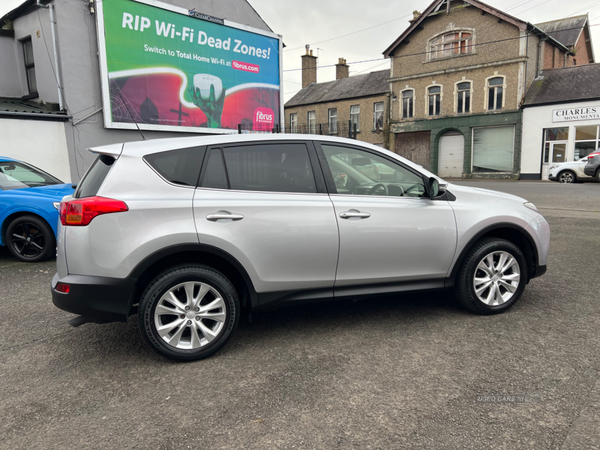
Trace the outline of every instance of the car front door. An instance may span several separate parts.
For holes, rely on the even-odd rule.
[[[208,150],[200,181],[193,200],[195,221],[200,243],[223,249],[244,266],[258,293],[280,293],[282,297],[293,292],[312,289],[315,295],[332,296],[338,253],[338,230],[332,204],[327,193],[314,150],[303,142],[284,141],[279,143],[257,143],[217,147]]]
[[[334,291],[336,295],[360,294],[368,286],[368,292],[387,292],[419,288],[442,287],[455,252],[457,239],[454,212],[446,199],[429,199],[422,175],[410,168],[362,148],[321,142],[318,147],[320,159],[324,166],[324,172],[334,207],[340,235],[339,259]],[[378,167],[376,173],[363,169],[366,167]]]

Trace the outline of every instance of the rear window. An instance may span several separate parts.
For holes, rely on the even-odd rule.
[[[79,184],[73,196],[77,198],[91,197],[96,195],[99,189],[102,184],[115,160],[114,158],[106,155],[100,155],[94,162]]]
[[[200,169],[206,148],[193,147],[193,148],[180,149],[147,155],[143,159],[164,178],[171,183],[186,186],[191,186],[196,187],[200,173]]]

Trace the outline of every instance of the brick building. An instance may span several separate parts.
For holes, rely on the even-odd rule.
[[[344,59],[340,58],[336,67],[336,81],[317,83],[317,58],[308,48],[306,54],[302,56],[302,90],[285,103],[286,132],[350,136],[356,127],[356,139],[388,148],[388,122],[390,102],[389,89],[389,69],[349,77],[349,67]]]

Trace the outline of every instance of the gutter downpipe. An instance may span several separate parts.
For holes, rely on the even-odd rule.
[[[39,7],[44,8],[49,10],[51,26],[52,42],[53,46],[54,60],[55,73],[56,77],[58,91],[59,107],[61,111],[64,111],[64,105],[62,84],[59,67],[59,63],[57,50],[56,29],[56,22],[54,12],[54,8],[52,4],[44,5],[40,3],[40,0],[37,0],[36,5]]]

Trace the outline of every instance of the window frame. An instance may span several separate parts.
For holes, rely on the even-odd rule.
[[[290,113],[290,133],[298,133],[298,113]]]
[[[410,119],[415,117],[415,88],[404,88],[400,93],[401,102],[400,107],[401,111],[400,111],[402,119]],[[410,99],[409,114],[405,115],[405,106],[404,101],[405,99],[404,95],[407,91],[411,93],[410,97],[405,97],[408,99]]]
[[[381,115],[381,124],[380,129],[383,129],[385,124],[384,121],[384,102],[382,101],[380,102],[374,102],[373,105],[373,131],[377,130],[377,121],[378,113],[382,114]],[[377,108],[378,105],[381,105],[381,111],[378,111]]]
[[[205,157],[202,166],[197,188],[200,189],[226,191],[234,193],[256,193],[268,195],[320,195],[327,194],[327,188],[319,160],[312,140],[275,140],[273,141],[251,141],[211,146],[206,149]],[[229,148],[250,147],[257,147],[273,145],[286,145],[288,144],[301,144],[306,147],[308,154],[309,162],[316,188],[316,192],[291,192],[287,191],[241,190],[231,188],[230,177],[224,152]],[[228,186],[227,188],[206,187],[202,186],[204,182],[209,160],[209,155],[214,150],[219,150],[222,159]]]
[[[472,128],[471,139],[471,174],[475,173],[482,174],[488,173],[499,174],[507,174],[514,173],[515,169],[515,163],[514,159],[515,155],[515,142],[516,126],[509,124],[507,125],[475,127]],[[511,141],[512,147],[512,154],[511,158],[512,164],[512,168],[508,171],[493,171],[489,172],[479,171],[474,171],[475,163],[475,137],[477,130],[484,129],[490,129],[493,128],[512,128],[512,137]]]
[[[352,129],[352,133],[354,130],[353,125],[356,124],[356,131],[359,132],[360,130],[360,105],[351,105],[350,108],[350,122]],[[358,108],[358,112],[353,113],[352,109],[354,108]]]
[[[37,80],[35,66],[35,59],[33,49],[33,42],[31,36],[27,36],[29,37],[24,38],[19,41],[21,45],[23,54],[23,63],[25,78],[27,86],[27,91],[29,93],[21,98],[25,99],[29,99],[38,97],[39,93]],[[33,68],[33,77],[35,81],[35,85],[36,89],[32,90],[31,86],[29,73]],[[31,47],[31,55],[32,61],[28,62],[26,47],[29,44]]]
[[[426,87],[425,92],[425,117],[438,117],[442,115],[443,101],[443,85],[437,84],[433,84]],[[429,111],[430,96],[435,96],[439,94],[439,110],[437,114],[430,114]],[[440,87],[440,92],[431,94],[430,89],[436,87]]]
[[[454,112],[457,114],[470,114],[473,110],[473,80],[464,80],[464,79],[455,83],[454,95],[455,99],[454,106]],[[465,112],[464,105],[464,98],[462,99],[463,107],[463,111],[459,113],[459,103],[461,102],[460,95],[462,93],[467,92],[467,90],[459,90],[459,85],[463,83],[469,83],[470,86],[468,90],[469,94],[469,108]]]
[[[328,111],[328,134],[330,134],[334,135],[338,134],[338,126],[337,115],[337,108],[329,108]]]
[[[311,111],[307,111],[307,133],[310,134],[316,134],[316,112],[317,111],[313,110]],[[313,123],[311,125],[311,121],[312,119]],[[311,113],[313,117],[311,118]]]
[[[431,37],[427,42],[426,54],[427,56],[427,62],[442,60],[457,57],[476,54],[476,34],[474,28],[461,27],[449,30],[446,30]],[[452,53],[446,56],[444,47],[448,45],[453,45]],[[446,36],[455,35],[458,33],[458,38],[445,40]],[[463,33],[470,35],[467,37],[463,37]],[[465,43],[463,51],[463,42]],[[470,44],[466,43],[470,40]]]
[[[394,159],[365,147],[336,142],[318,141],[314,142],[324,177],[327,189],[328,195],[340,195],[366,198],[403,199],[415,201],[420,201],[424,199],[429,199],[428,195],[423,197],[403,196],[368,196],[360,194],[356,194],[338,193],[330,167],[325,154],[321,145],[335,146],[349,149],[349,151],[362,151],[386,160],[398,166],[421,179],[428,194],[428,179],[424,174],[413,168],[404,164],[400,161]]]
[[[484,111],[500,111],[505,109],[506,95],[507,86],[506,79],[506,75],[501,75],[495,74],[485,79],[484,102]],[[489,108],[489,93],[492,88],[494,89],[494,104],[496,107],[492,109]],[[502,104],[498,109],[497,105],[497,93],[496,89],[499,87],[502,88]],[[490,86],[490,81],[496,78],[502,78],[502,84]]]

